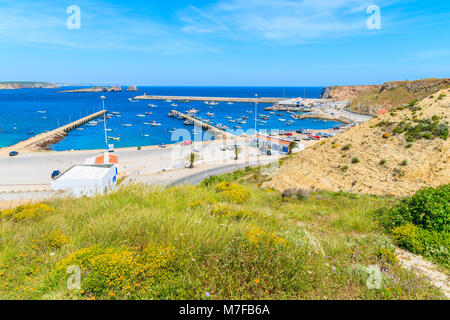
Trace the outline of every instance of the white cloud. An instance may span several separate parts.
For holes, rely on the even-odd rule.
[[[216,48],[192,41],[173,26],[156,22],[138,15],[130,10],[102,1],[89,2],[84,0],[75,2],[81,9],[81,30],[67,30],[66,21],[69,16],[66,12],[68,4],[63,6],[60,2],[48,1],[22,1],[0,0],[0,43],[30,44],[36,46],[53,46],[84,49],[114,49],[140,51],[156,51],[168,54],[202,51],[217,52]]]
[[[249,39],[299,43],[320,38],[348,36],[367,32],[366,21],[368,17],[366,10],[369,5],[374,4],[374,1],[360,0],[247,0],[221,0],[215,4],[200,8],[192,6],[180,13],[180,17],[185,23],[183,31],[190,34],[217,34],[241,40]],[[395,0],[377,0],[377,5],[391,5]]]

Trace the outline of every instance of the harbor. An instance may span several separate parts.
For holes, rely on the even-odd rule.
[[[12,146],[0,149],[0,153],[7,153],[13,151],[21,152],[25,150],[30,151],[37,151],[45,149],[50,145],[58,142],[63,139],[69,132],[104,115],[109,111],[103,110],[94,113],[75,121],[48,132],[41,133],[24,141],[18,143]]]

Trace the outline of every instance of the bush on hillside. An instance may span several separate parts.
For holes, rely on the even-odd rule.
[[[379,211],[379,219],[381,224],[386,230],[392,234],[394,239],[398,245],[407,249],[414,253],[421,254],[432,257],[436,261],[448,265],[450,257],[449,253],[450,243],[450,184],[435,188],[428,188],[418,191],[414,196],[404,199],[396,206],[390,209],[383,209]]]
[[[388,230],[392,230],[393,228],[405,225],[410,222],[426,230],[441,232],[450,232],[450,184],[435,189],[433,188],[427,188],[419,191],[412,197],[402,200],[399,205],[387,211],[384,216],[383,224]]]
[[[233,183],[223,182],[217,185],[217,190],[223,197],[231,202],[236,203],[243,203],[250,199],[252,195],[250,191],[245,189],[241,186]]]
[[[12,218],[17,222],[25,220],[35,220],[40,218],[44,216],[55,212],[55,210],[47,205],[43,203],[38,203],[40,204],[35,204],[20,206],[16,208],[2,211],[0,217],[3,218]]]

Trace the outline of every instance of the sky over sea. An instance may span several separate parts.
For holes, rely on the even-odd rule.
[[[448,77],[450,73],[450,1],[346,0],[164,0],[91,1],[79,0],[62,1],[56,0],[0,0],[0,81],[24,80],[79,84],[109,84],[163,86],[316,86],[366,84],[377,84],[392,80],[410,80],[431,77]]]

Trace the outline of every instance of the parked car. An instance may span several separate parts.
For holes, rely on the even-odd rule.
[[[10,157],[14,157],[19,155],[20,154],[16,151],[11,151],[9,154]]]
[[[61,175],[61,171],[60,170],[56,170],[52,172],[51,178],[54,180],[55,179]]]

